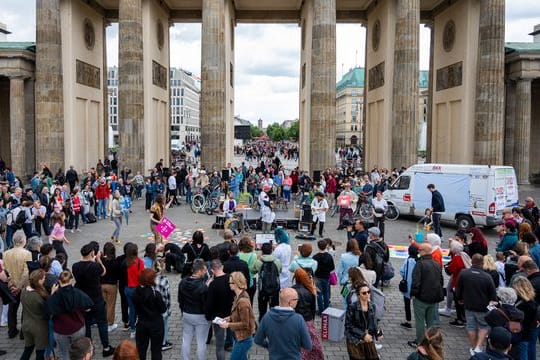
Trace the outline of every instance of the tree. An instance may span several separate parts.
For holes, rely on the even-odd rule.
[[[288,134],[287,134],[286,130],[281,127],[278,123],[273,123],[267,127],[267,134],[269,138],[273,141],[280,141],[286,139]]]
[[[287,133],[287,137],[290,139],[294,138],[295,139],[298,141],[299,137],[299,121],[295,121],[292,125],[288,130]]]
[[[252,138],[256,137],[260,137],[260,136],[264,135],[264,134],[263,130],[253,125],[250,125],[250,133]]]

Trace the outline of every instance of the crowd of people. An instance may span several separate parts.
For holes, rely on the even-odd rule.
[[[162,359],[162,352],[172,348],[169,335],[169,321],[176,304],[182,314],[182,359],[192,359],[192,340],[196,341],[196,358],[206,359],[209,340],[214,337],[217,359],[225,359],[228,350],[232,359],[246,359],[254,343],[268,349],[270,358],[323,359],[325,355],[314,320],[330,306],[332,284],[338,287],[345,313],[345,342],[351,359],[378,359],[383,333],[381,322],[385,312],[383,288],[394,275],[389,250],[384,240],[384,221],[374,217],[374,225],[353,218],[354,207],[361,201],[371,201],[375,210],[385,207],[380,195],[401,170],[374,169],[368,173],[327,168],[316,180],[298,169],[289,172],[271,155],[256,167],[227,165],[224,169],[206,169],[202,166],[165,168],[161,160],[147,177],[108,161],[80,174],[72,167],[64,173],[60,168],[54,176],[45,164],[26,185],[6,168],[0,179],[0,222],[3,226],[0,271],[0,293],[3,303],[1,322],[8,327],[8,337],[24,339],[23,360],[35,353],[38,360],[54,353],[62,359],[92,358],[91,328],[96,325],[104,357],[128,358],[130,353],[146,360],[148,348],[152,359]],[[432,215],[427,216],[426,229],[431,231],[422,239],[410,238],[409,255],[400,268],[399,289],[403,295],[405,315],[401,327],[415,330],[415,337],[407,343],[414,349],[409,359],[444,359],[440,317],[456,316],[448,325],[465,329],[471,359],[535,359],[539,334],[540,276],[539,211],[532,198],[527,198],[524,207],[504,210],[498,246],[491,250],[481,228],[459,231],[448,240],[450,262],[443,264],[441,231]],[[320,240],[292,249],[288,232],[278,227],[274,232],[275,243],[264,243],[258,253],[253,239],[246,235],[237,241],[230,230],[223,231],[223,243],[209,247],[200,231],[193,232],[192,239],[182,247],[172,242],[164,243],[157,227],[168,208],[190,202],[191,194],[208,186],[217,187],[233,201],[246,191],[272,210],[271,200],[280,197],[312,205],[314,225],[318,223]],[[122,241],[121,228],[129,220],[133,201],[144,200],[154,241],[146,245],[142,257],[136,243]],[[102,245],[92,241],[80,247],[80,259],[68,259],[69,232],[81,231],[81,224],[101,223],[109,218],[114,225],[110,240]],[[343,253],[337,256],[332,240],[324,235],[325,213],[336,205],[340,210],[339,228],[346,230],[347,242]],[[114,347],[109,340],[109,333],[121,327],[131,338]],[[172,299],[168,274],[171,270],[181,274],[177,298]],[[118,297],[121,311],[120,327],[115,312]],[[450,277],[445,285],[443,271]],[[18,307],[23,311],[19,322]]]

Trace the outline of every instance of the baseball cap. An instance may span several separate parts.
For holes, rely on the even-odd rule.
[[[378,237],[380,236],[380,232],[379,228],[375,227],[371,227],[368,229],[368,233],[374,236]]]

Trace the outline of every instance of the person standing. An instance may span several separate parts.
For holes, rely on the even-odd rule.
[[[445,213],[445,206],[444,199],[441,193],[436,189],[434,184],[427,184],[427,188],[432,194],[431,205],[432,211],[433,231],[442,238],[442,233],[440,225],[441,213]]]
[[[101,259],[106,271],[105,275],[101,279],[102,286],[101,287],[102,295],[106,304],[107,321],[108,325],[108,331],[111,332],[115,330],[118,326],[115,322],[115,311],[119,277],[121,272],[120,262],[116,259],[116,250],[114,244],[110,242],[106,242],[103,247],[103,255]]]
[[[312,219],[313,223],[311,229],[311,234],[313,237],[317,223],[319,223],[319,235],[322,239],[323,235],[324,226],[326,218],[326,213],[329,208],[328,203],[323,192],[317,192],[312,202],[311,201],[311,206],[313,217]]]
[[[317,288],[317,293],[318,315],[321,315],[324,310],[329,307],[330,297],[331,293],[330,286],[330,273],[335,270],[335,266],[333,258],[328,252],[328,245],[327,241],[323,239],[318,241],[317,245],[319,250],[319,252],[312,257],[318,263],[317,269],[314,274],[315,278],[315,284]]]
[[[385,219],[385,214],[388,208],[388,202],[383,198],[381,190],[376,192],[376,197],[371,200],[373,207],[373,215],[374,225],[379,228],[381,234],[380,236],[384,239],[385,227],[384,221]]]
[[[192,275],[181,280],[178,289],[178,300],[180,309],[183,315],[182,346],[181,354],[183,360],[191,360],[191,343],[194,335],[195,335],[197,346],[197,360],[206,360],[206,341],[210,325],[205,316],[205,305],[207,298],[208,289],[205,278],[207,273],[206,262],[201,259],[194,259],[192,266]]]
[[[229,274],[224,273],[222,263],[219,259],[211,260],[211,268],[213,276],[208,286],[207,300],[205,304],[205,309],[206,319],[210,321],[216,317],[225,318],[229,315],[233,302],[234,294],[230,287],[229,280]],[[215,336],[216,356],[216,360],[225,360],[225,338],[226,340],[225,330],[217,324],[212,323],[212,328]]]
[[[137,316],[136,309],[133,302],[133,295],[136,288],[140,285],[139,280],[140,274],[144,268],[144,261],[138,257],[138,248],[136,244],[132,243],[128,243],[125,247],[125,258],[127,277],[127,283],[124,291],[128,305],[128,314],[129,322],[130,338],[135,338],[136,334],[136,322]]]
[[[133,302],[138,318],[136,329],[136,342],[140,360],[145,360],[149,341],[151,348],[151,356],[152,360],[162,360],[162,346],[164,331],[164,327],[162,314],[167,310],[161,294],[154,287],[155,283],[156,273],[153,269],[143,269],[139,276],[139,281],[140,285],[136,288],[133,294]]]
[[[150,210],[151,215],[150,216],[150,228],[154,236],[154,241],[156,245],[163,243],[163,238],[161,234],[157,230],[157,225],[160,223],[164,216],[165,210],[168,209],[173,200],[172,197],[166,205],[165,203],[165,199],[164,195],[160,193],[156,197],[155,201]]]
[[[259,322],[268,310],[268,306],[273,307],[279,304],[280,281],[279,277],[281,272],[281,262],[272,255],[272,245],[269,243],[264,243],[261,248],[262,252],[261,258],[257,260],[253,270],[259,274],[258,289]]]
[[[114,352],[114,348],[109,343],[107,318],[106,315],[105,303],[102,295],[101,284],[101,277],[106,274],[106,270],[101,260],[101,253],[95,254],[94,246],[90,243],[83,246],[80,251],[82,257],[81,261],[74,263],[72,267],[73,275],[76,281],[76,287],[88,295],[94,304],[89,311],[85,312],[86,337],[91,338],[91,327],[94,320],[97,324],[100,338],[103,348],[103,357],[111,356]]]
[[[235,296],[233,304],[229,316],[224,319],[225,321],[219,324],[221,328],[233,330],[236,339],[230,357],[231,360],[247,360],[247,355],[253,344],[253,335],[256,329],[256,323],[248,293],[247,292],[247,280],[241,272],[233,272],[230,276],[229,281],[230,289],[234,292]]]
[[[351,184],[348,182],[344,182],[344,189],[337,198],[338,206],[340,206],[340,213],[338,230],[341,230],[343,227],[343,221],[345,217],[351,219],[353,216],[354,209],[356,209],[356,205],[358,200],[358,197],[355,192],[351,190]]]
[[[122,224],[122,215],[123,215],[121,206],[120,201],[120,190],[115,190],[113,197],[112,203],[111,218],[115,225],[115,229],[111,237],[111,241],[116,244],[120,244],[119,235],[121,230]]]
[[[408,345],[415,348],[421,343],[425,335],[425,329],[433,326],[434,310],[438,303],[444,299],[442,269],[431,257],[432,248],[430,244],[426,243],[421,243],[418,248],[418,252],[420,257],[417,261],[412,275],[411,296],[413,300],[413,304],[416,332],[416,340],[408,342]]]
[[[308,330],[304,320],[301,315],[296,313],[294,309],[297,305],[298,301],[298,294],[295,289],[289,288],[285,288],[280,292],[279,301],[279,306],[273,308],[265,314],[254,337],[254,343],[268,349],[270,360],[288,359],[297,360],[301,360],[301,349],[312,350],[312,344]]]
[[[36,355],[36,359],[43,359],[44,353],[49,341],[48,326],[48,320],[42,315],[45,313],[46,305],[45,301],[49,294],[45,289],[43,285],[45,281],[46,272],[39,268],[31,273],[29,279],[29,285],[22,290],[21,299],[22,309],[22,313],[21,317],[22,321],[21,330],[24,336],[25,342],[24,352],[21,356],[20,360],[29,360],[35,348]]]
[[[366,229],[366,224],[360,219],[356,219],[354,225],[347,226],[347,237],[349,241],[353,237],[357,242],[358,246],[363,254],[365,247],[368,242],[369,235]]]
[[[455,298],[457,302],[462,302],[465,312],[467,334],[470,344],[470,349],[471,357],[475,353],[481,352],[484,340],[489,332],[489,328],[484,318],[488,311],[487,306],[497,302],[496,289],[491,276],[483,270],[483,256],[479,254],[474,254],[471,260],[472,264],[470,268],[462,270],[457,277],[457,281],[455,289]]]
[[[281,262],[280,283],[280,289],[284,289],[290,286],[290,278],[289,267],[291,262],[292,250],[290,243],[290,238],[287,232],[282,228],[276,228],[274,232],[274,236],[277,244],[273,252],[274,257]]]
[[[172,175],[168,177],[167,186],[168,184],[168,192],[169,198],[172,198],[172,204],[174,205],[178,205],[177,196],[178,195],[177,190],[177,184],[176,180],[177,172],[174,170],[172,173]]]

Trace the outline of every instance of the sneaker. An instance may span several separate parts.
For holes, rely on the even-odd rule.
[[[482,348],[477,347],[474,348],[474,353],[480,353],[484,351],[481,349]]]
[[[130,337],[131,339],[135,339],[136,335],[136,332],[135,331],[131,331],[130,333]]]
[[[451,325],[459,328],[463,328],[465,327],[465,323],[457,319],[448,323]]]
[[[439,308],[438,311],[440,316],[448,317],[452,316],[450,315],[452,314],[451,309],[445,308]]]
[[[74,233],[74,230],[72,229],[71,228],[70,233]]]
[[[102,354],[103,357],[108,357],[113,355],[115,350],[115,348],[109,345],[108,347],[103,349]]]
[[[172,349],[173,346],[172,343],[171,343],[167,341],[167,343],[166,341],[164,345],[163,343],[161,350],[162,348],[162,351],[166,351]]]
[[[128,323],[124,323],[122,330],[125,331],[131,330],[130,329],[129,325]]]
[[[412,340],[414,341],[408,341],[407,344],[411,347],[416,349],[418,346],[418,342],[417,344],[416,340]]]
[[[81,232],[81,229],[77,228],[79,229],[76,229],[77,232]]]
[[[111,324],[113,325],[109,325],[108,328],[108,332],[111,332],[117,329],[118,327],[118,325],[116,324]]]
[[[0,327],[7,327],[8,325],[7,321],[6,323],[0,323]]]
[[[471,348],[469,348],[470,355],[473,356],[475,355],[475,351]]]
[[[400,326],[407,329],[412,329],[412,325],[408,322],[402,322],[404,323],[400,323]]]
[[[382,349],[383,345],[381,344],[375,343],[375,347],[377,351],[381,349]]]

